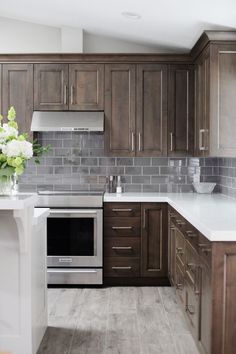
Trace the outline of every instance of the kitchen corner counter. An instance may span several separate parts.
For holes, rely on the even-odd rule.
[[[31,205],[33,205],[36,203],[37,199],[37,195],[35,194],[29,194],[19,193],[19,194],[12,196],[0,196],[0,210],[17,210],[24,209]]]
[[[104,202],[165,202],[171,206],[206,237],[211,241],[236,241],[236,200],[227,197],[220,194],[210,194],[182,193],[124,193],[120,195],[105,193],[104,198]]]

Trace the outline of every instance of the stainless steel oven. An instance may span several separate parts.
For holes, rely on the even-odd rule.
[[[46,204],[50,207],[50,214],[47,221],[47,250],[48,284],[102,284],[103,272],[102,273],[103,259],[103,222],[102,195],[97,193],[92,193],[88,194],[72,192],[49,192],[44,192],[39,195],[38,205],[43,206]]]

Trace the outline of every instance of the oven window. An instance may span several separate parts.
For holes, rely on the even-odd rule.
[[[48,218],[47,225],[47,252],[49,256],[94,256],[94,218]]]

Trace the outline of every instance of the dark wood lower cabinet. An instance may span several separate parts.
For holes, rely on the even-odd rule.
[[[106,203],[104,209],[104,284],[111,284],[136,285],[168,285],[167,271],[168,251],[167,204],[163,203]]]
[[[167,277],[167,258],[168,250],[167,248],[168,242],[167,231],[168,233],[167,224],[167,205],[160,203],[143,203],[141,209],[142,220],[141,243],[141,275],[144,277]]]

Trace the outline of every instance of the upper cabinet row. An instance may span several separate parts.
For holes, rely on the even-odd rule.
[[[193,121],[194,71],[192,65],[142,64],[56,64],[22,64],[3,64],[0,73],[2,77],[2,105],[1,110],[5,115],[12,104],[16,109],[20,130],[30,132],[30,127],[33,110],[49,111],[74,110],[90,111],[95,110],[104,110],[105,116],[105,132],[106,154],[117,156],[164,156],[168,155],[181,156],[193,153]]]

